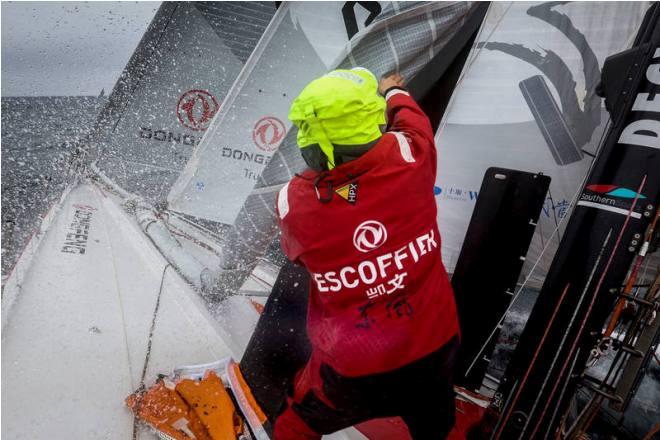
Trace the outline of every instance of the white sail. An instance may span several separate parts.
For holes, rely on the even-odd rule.
[[[291,101],[309,81],[335,67],[365,66],[380,76],[389,70],[416,71],[428,62],[434,54],[435,43],[441,41],[447,29],[456,24],[455,18],[463,15],[470,7],[469,3],[371,2],[368,10],[359,4],[336,2],[290,2],[281,6],[201,142],[168,197],[169,208],[193,216],[233,225],[244,201],[255,185],[259,176],[291,129],[287,115]],[[396,30],[405,28],[408,34],[395,34]],[[409,23],[414,18],[414,26]]]
[[[291,125],[286,117],[291,99],[305,86],[310,77],[318,76],[328,69],[307,37],[305,30],[318,32],[326,36],[322,48],[326,59],[334,59],[341,51],[348,40],[342,25],[341,2],[293,3],[286,2],[279,8],[255,51],[224,102],[218,115],[168,196],[170,208],[187,214],[228,224],[232,223],[261,171],[286,135]],[[306,26],[301,25],[300,21],[307,22]]]
[[[97,166],[109,177],[126,190],[139,195],[153,204],[164,201],[171,187],[208,128],[226,94],[235,80],[275,11],[273,2],[206,2],[194,3],[176,2],[163,4],[133,58],[122,75],[95,136],[98,153]]]
[[[141,210],[140,220],[146,233],[186,280],[204,291],[214,283],[207,267],[215,267],[221,224],[208,224],[211,235],[200,239],[197,223],[191,230],[186,223],[177,227],[169,225],[174,217],[163,213],[165,196],[211,122],[227,92],[254,48],[275,11],[275,4],[271,2],[220,2],[178,3],[162,5],[115,87],[104,110],[98,119],[91,140],[86,147],[93,162],[86,167],[107,187],[124,198],[133,200]],[[211,259],[205,249],[213,249]],[[191,245],[194,241],[201,246]]]
[[[252,164],[251,179],[239,176],[242,164],[252,157],[263,163],[263,152],[259,154],[247,121],[258,120],[265,110],[278,115],[287,130],[286,115],[292,96],[308,82],[326,70],[337,67],[348,68],[360,66],[368,68],[379,76],[391,71],[400,71],[409,78],[413,77],[436,56],[441,56],[444,49],[461,30],[467,19],[476,9],[475,4],[462,2],[385,4],[365,30],[357,31],[343,21],[343,13],[334,2],[314,11],[300,2],[279,10],[223,106],[227,113],[220,113],[170,195],[170,208],[197,217],[232,223],[232,227],[224,234],[222,262],[216,292],[226,294],[236,292],[275,237],[274,197],[279,187],[304,168],[296,143],[296,131],[280,132],[277,149],[266,163]],[[349,35],[349,29],[357,32],[347,45],[330,49],[321,42],[343,40],[319,37],[328,35],[326,27],[314,24],[319,22],[315,14],[321,14],[329,24],[334,13],[335,28]],[[293,57],[304,55],[305,63],[292,74],[287,63],[272,63],[273,52],[279,50],[281,59],[292,61]],[[287,96],[279,96],[270,89],[271,84],[280,85],[278,91],[286,90]],[[239,211],[226,208],[239,200],[246,200]],[[232,149],[230,139],[240,139],[241,150]],[[294,52],[290,55],[283,50],[281,39],[286,39],[286,49]],[[231,151],[236,157],[222,157],[223,153]],[[210,179],[194,182],[203,175]],[[335,58],[330,67],[323,63]],[[256,185],[250,180],[259,176]]]
[[[648,2],[563,3],[494,2],[491,6],[436,138],[438,149],[438,176],[436,190],[438,205],[438,220],[443,236],[442,250],[445,263],[451,272],[455,266],[486,168],[496,166],[546,174],[552,178],[550,189],[527,259],[524,272],[528,273],[547,245],[533,277],[542,279],[556,250],[562,230],[553,235],[561,220],[569,215],[568,208],[590,165],[609,117],[595,91],[600,75],[600,68],[606,57],[630,46],[648,6]]]

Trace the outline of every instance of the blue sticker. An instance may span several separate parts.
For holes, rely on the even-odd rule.
[[[624,198],[634,198],[638,195],[635,191],[625,188],[621,187],[607,193],[607,195]],[[640,194],[638,198],[643,199],[647,198],[644,195]]]

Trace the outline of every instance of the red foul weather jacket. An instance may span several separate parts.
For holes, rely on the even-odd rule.
[[[359,158],[341,165],[319,177],[319,173],[310,170],[292,179],[278,194],[277,208],[282,234],[282,248],[289,259],[305,266],[311,275],[307,328],[316,359],[331,366],[343,376],[361,376],[396,369],[437,350],[459,331],[453,291],[441,260],[440,239],[436,218],[437,210],[433,189],[436,175],[436,153],[432,128],[427,117],[406,91],[392,88],[387,94],[388,130],[374,147]]]

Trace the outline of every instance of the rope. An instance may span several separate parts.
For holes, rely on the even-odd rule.
[[[168,263],[163,269],[158,293],[150,327],[147,346],[143,368],[139,385],[136,394],[144,391],[145,387],[145,379],[150,357],[152,345],[152,340],[155,328],[157,315],[159,310],[160,303],[164,282],[165,275],[167,270],[172,265]],[[134,413],[133,432],[132,439],[137,440],[137,434],[138,420],[137,416],[139,413],[141,401],[142,400],[138,399]]]
[[[223,257],[220,253],[213,248],[207,244],[199,240],[171,224],[171,223],[167,222],[166,224],[168,228],[172,234],[186,239],[194,243],[200,247],[203,248],[219,257]]]
[[[574,352],[587,323],[588,319],[591,315],[592,310],[599,292],[610,267],[628,224],[632,214],[647,180],[647,175],[644,176],[637,190],[636,196],[632,203],[628,214],[621,228],[605,266],[602,271],[599,279],[593,291],[592,297],[577,333],[570,348],[568,356],[561,369],[540,416],[532,432],[530,438],[534,438],[543,421],[546,412],[550,404],[560,380],[563,376],[566,367]],[[554,366],[551,366],[545,378],[550,378]],[[522,431],[521,436],[526,431],[529,420],[529,418]],[[570,322],[566,334],[571,330],[572,322]],[[529,417],[531,417],[535,408],[533,407]],[[558,353],[561,351],[562,347],[560,346]],[[578,305],[577,310],[581,307]]]
[[[166,210],[162,211],[168,215],[176,217],[182,221],[187,223],[192,226],[209,235],[213,238],[217,239],[218,241],[222,241],[222,237],[216,233],[200,224],[173,210],[166,209]]]

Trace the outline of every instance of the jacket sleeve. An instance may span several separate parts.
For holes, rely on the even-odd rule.
[[[388,89],[384,96],[387,102],[388,131],[402,132],[413,138],[421,137],[423,140],[418,145],[414,145],[414,147],[435,151],[434,142],[434,134],[429,119],[406,90],[396,87]]]
[[[291,229],[290,218],[287,218],[290,210],[289,203],[289,182],[280,190],[276,198],[276,213],[281,233],[280,238],[281,247],[284,253],[290,261],[299,264],[298,259],[300,255],[300,246]]]

